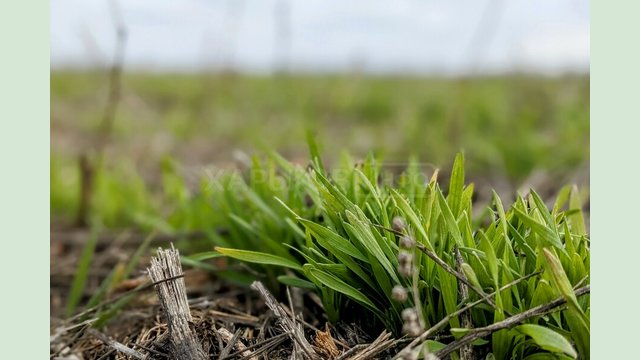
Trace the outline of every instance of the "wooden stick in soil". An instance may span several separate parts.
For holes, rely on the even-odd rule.
[[[233,335],[230,331],[223,327],[221,327],[216,330],[224,342],[228,344],[226,348],[224,348],[220,355],[220,358],[228,357],[229,352],[232,347],[237,350],[239,354],[251,360],[257,360],[257,356],[256,358],[251,351],[247,349],[247,346],[238,339],[240,333],[238,331]]]
[[[285,333],[282,333],[271,338],[264,340],[258,342],[246,347],[243,351],[252,351],[251,356],[257,357],[262,353],[278,345],[289,337],[289,335]],[[242,351],[236,351],[229,354],[224,357],[220,357],[219,360],[223,360],[233,358],[241,355]]]
[[[447,346],[436,353],[439,358],[443,359],[463,346],[469,344],[478,339],[489,335],[495,332],[503,329],[510,328],[521,323],[530,318],[535,317],[542,316],[554,311],[560,306],[564,305],[566,301],[565,297],[561,297],[548,303],[537,306],[519,314],[517,314],[506,319],[488,326],[481,328],[474,329],[463,337],[456,341],[447,345]],[[580,288],[575,291],[576,297],[590,293],[590,285]]]
[[[259,293],[264,300],[266,304],[278,320],[280,326],[291,338],[295,342],[299,345],[305,355],[310,359],[318,359],[319,357],[310,344],[304,336],[304,332],[297,325],[273,296],[264,286],[260,281],[254,281],[251,286],[251,288]]]
[[[187,299],[185,283],[183,278],[177,276],[182,275],[182,270],[179,253],[172,245],[172,248],[167,250],[159,249],[156,257],[151,259],[151,266],[147,269],[149,276],[154,283],[161,282],[155,286],[157,294],[164,312],[168,324],[171,342],[173,346],[173,358],[179,360],[204,360],[208,358],[198,340],[195,334],[190,327],[192,320]],[[160,282],[169,278],[175,278],[175,280]]]
[[[88,155],[89,151],[85,151],[79,158],[80,178],[80,203],[76,217],[76,225],[79,227],[85,227],[88,223],[91,213],[91,205],[96,176],[102,165],[105,149],[112,134],[114,121],[121,95],[121,78],[124,61],[127,35],[127,31],[119,10],[115,1],[113,0],[111,4],[112,15],[115,28],[116,38],[116,49],[112,66],[109,71],[108,84],[109,89],[99,130],[98,139],[94,143],[93,151],[96,157],[93,162]]]

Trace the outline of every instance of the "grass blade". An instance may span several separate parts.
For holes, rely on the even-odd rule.
[[[97,224],[92,227],[91,233],[83,249],[74,277],[69,294],[68,302],[65,311],[65,316],[68,317],[72,316],[80,301],[83,295],[89,273],[89,269],[94,255],[98,237],[100,232],[100,228]]]
[[[554,331],[548,328],[533,324],[524,324],[516,327],[515,330],[531,337],[538,346],[547,351],[563,353],[573,358],[577,358],[577,354],[574,348],[566,338]]]
[[[292,260],[284,258],[279,256],[266,253],[244,250],[216,247],[215,250],[226,256],[234,258],[239,260],[257,264],[281,266],[301,271],[302,267],[300,264]]]
[[[309,265],[305,265],[305,271],[319,282],[336,291],[374,310],[377,308],[363,293],[336,277],[319,269]]]
[[[461,211],[462,195],[464,188],[464,179],[465,175],[464,168],[464,157],[462,153],[458,153],[454,161],[449,187],[447,198],[449,205],[454,216],[458,216]]]

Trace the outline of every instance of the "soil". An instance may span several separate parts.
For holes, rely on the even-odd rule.
[[[82,246],[90,234],[87,230],[52,229],[51,238],[50,308],[51,312],[50,331],[50,353],[52,359],[125,359],[134,358],[116,350],[106,341],[113,340],[151,359],[171,359],[171,348],[164,315],[152,286],[140,292],[133,289],[148,282],[145,269],[151,259],[147,256],[141,259],[140,264],[129,280],[122,281],[113,287],[104,301],[113,303],[127,295],[134,294],[133,299],[102,328],[95,330],[88,325],[96,319],[96,313],[64,320],[64,310],[77,261],[82,251]],[[248,353],[239,351],[238,343],[244,345],[256,359],[290,359],[294,348],[292,339],[281,329],[278,321],[257,293],[246,287],[230,283],[204,270],[196,269],[185,269],[184,274],[193,321],[192,328],[211,359],[249,359]],[[305,337],[323,359],[340,359],[340,354],[357,355],[357,350],[364,351],[378,337],[379,331],[364,330],[362,324],[339,323],[334,326],[327,321],[319,300],[313,293],[293,292],[294,302],[303,305],[295,309],[301,313]],[[113,268],[127,263],[141,238],[131,232],[110,238],[108,234],[99,239],[81,304],[85,304]],[[392,348],[371,358],[390,358],[394,348],[402,345],[405,341],[395,341]],[[155,245],[167,244],[171,239],[157,239]],[[222,334],[233,334],[232,340],[226,341]],[[291,309],[286,303],[280,302],[287,310]]]

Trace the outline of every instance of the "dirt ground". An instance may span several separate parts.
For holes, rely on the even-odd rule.
[[[52,229],[51,244],[51,322],[50,354],[52,359],[124,359],[137,357],[116,350],[114,341],[150,359],[172,358],[165,315],[145,272],[151,258],[145,255],[131,278],[114,285],[103,303],[112,306],[133,293],[132,299],[101,329],[91,329],[89,325],[97,321],[97,313],[89,308],[68,320],[62,320],[67,297],[84,239],[90,235],[86,230]],[[232,284],[202,269],[185,269],[184,276],[193,322],[192,327],[210,358],[223,359],[290,359],[295,348],[292,341],[258,293],[248,288]],[[379,335],[383,335],[381,351],[366,358],[385,358],[406,341],[393,339],[388,333],[373,333],[363,330],[362,324],[350,323],[339,323],[334,327],[328,323],[318,297],[311,293],[292,291],[292,304],[280,303],[289,313],[292,306],[300,316],[298,321],[306,337],[320,356],[327,359],[348,359],[381,342],[374,342]],[[82,302],[87,301],[112,269],[127,261],[142,237],[135,234],[126,233],[113,239],[106,235],[99,238]],[[174,239],[158,238],[153,245],[166,247]],[[142,291],[135,289],[148,284]]]

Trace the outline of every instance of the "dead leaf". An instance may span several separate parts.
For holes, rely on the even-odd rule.
[[[329,359],[333,359],[337,358],[340,353],[334,340],[329,329],[328,324],[325,324],[325,331],[316,331],[316,336],[314,340],[315,345],[320,353]]]

